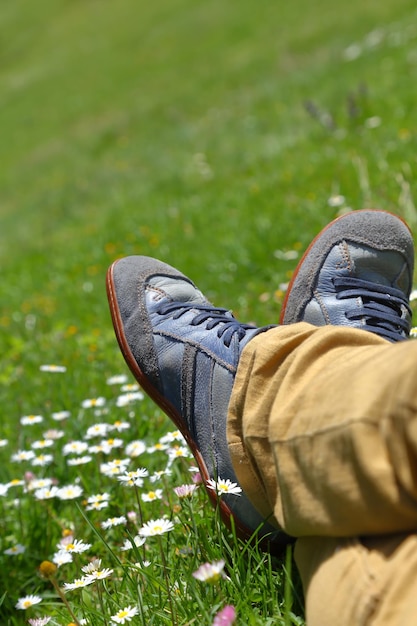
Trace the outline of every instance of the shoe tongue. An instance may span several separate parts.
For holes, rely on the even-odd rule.
[[[206,299],[200,291],[185,277],[183,279],[177,275],[174,277],[167,275],[157,275],[152,278],[150,282],[156,288],[161,291],[165,292],[168,298],[172,301],[190,303],[207,303]]]
[[[395,251],[383,251],[375,250],[362,246],[356,246],[353,244],[349,244],[350,257],[354,264],[354,274],[358,278],[383,285],[392,286],[402,289],[407,294],[410,287],[410,279],[405,261],[401,254]]]

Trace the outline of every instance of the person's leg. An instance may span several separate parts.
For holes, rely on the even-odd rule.
[[[229,407],[229,445],[237,476],[245,492],[265,516],[272,510],[278,522],[289,534],[297,537],[295,556],[304,587],[308,626],[414,626],[417,600],[417,454],[417,405],[415,389],[417,370],[417,342],[410,341],[392,345],[371,334],[331,327],[316,329],[306,323],[268,331],[267,337],[255,337],[242,352]]]
[[[295,558],[302,577],[305,594],[305,609],[308,626],[416,626],[417,596],[417,534],[395,534],[363,538],[349,538],[303,537],[296,541]]]
[[[351,498],[360,499],[360,494],[351,495],[351,490],[363,491],[363,477],[357,481],[361,471],[379,492],[383,477],[366,457],[355,467],[357,453],[371,438],[369,452],[378,442],[372,435],[371,419],[384,423],[386,419],[379,407],[398,418],[402,410],[399,386],[393,376],[399,376],[402,386],[413,370],[413,356],[408,356],[412,363],[402,360],[401,351],[386,357],[387,341],[398,342],[408,337],[411,319],[408,298],[412,283],[414,256],[412,236],[406,224],[394,215],[381,211],[364,210],[346,215],[333,221],[314,239],[296,268],[282,308],[281,322],[291,326],[268,333],[268,342],[258,337],[242,354],[229,412],[229,440],[237,473],[250,497],[265,514],[274,507],[278,522],[296,536],[307,533],[350,534],[353,528],[343,529],[336,516],[343,522],[355,517],[355,509],[351,509]],[[299,496],[309,527],[300,527],[292,513],[299,511],[299,502],[291,508],[291,502]],[[245,446],[254,458],[265,459],[260,470],[254,470],[245,458]],[[311,326],[296,326],[296,322],[307,322],[316,326],[337,325],[336,332],[324,329],[317,334]],[[345,431],[354,434],[357,440],[345,444],[341,455],[337,437],[343,438]],[[281,484],[280,467],[288,476],[293,472],[294,480],[290,487]],[[316,480],[318,487],[316,496],[322,502],[307,505]],[[328,502],[332,503],[334,512],[325,523],[323,519],[314,526],[318,517],[327,515]],[[350,328],[361,328],[369,331],[364,338],[350,333]],[[375,507],[386,505],[383,493],[376,497]],[[369,517],[378,519],[370,505]],[[303,475],[312,480],[308,487]],[[355,446],[350,454],[347,446]]]
[[[376,424],[352,424],[354,450],[361,449],[363,457],[357,467],[350,465],[356,455],[346,437],[351,419],[358,415],[358,403],[366,407],[374,396],[374,386],[384,388],[385,381],[365,378],[358,392],[350,384],[349,363],[342,364],[347,389],[333,388],[333,373],[309,380],[304,369],[313,374],[323,359],[309,367],[308,342],[298,356],[307,359],[301,367],[292,367],[292,375],[288,377],[284,368],[282,394],[275,404],[282,408],[278,413],[285,414],[292,398],[311,385],[320,390],[312,405],[302,392],[309,406],[333,405],[335,414],[328,421],[326,409],[316,423],[315,414],[294,421],[307,441],[297,443],[292,462],[288,467],[283,453],[275,464],[269,440],[269,424],[262,435],[259,418],[244,427],[254,435],[248,444],[263,460],[263,476],[249,464],[244,448],[243,424],[234,421],[235,454],[242,484],[250,485],[252,498],[267,510],[267,498],[260,497],[268,483],[267,493],[274,494],[277,501],[286,502],[287,496],[280,497],[276,471],[278,467],[284,468],[283,474],[296,466],[296,471],[287,485],[286,492],[299,497],[299,509],[306,512],[308,522],[315,520],[326,502],[334,502],[333,510],[350,524],[357,516],[348,498],[339,509],[339,498],[350,482],[356,483],[356,497],[370,504],[365,513],[370,515],[373,525],[379,517],[372,508],[375,498],[369,496],[369,480],[384,483],[383,466],[391,468],[383,447],[396,450],[393,455],[402,474],[408,463],[400,458],[406,446],[396,427],[390,446],[378,446],[371,433]],[[295,557],[305,590],[306,612],[309,626],[350,626],[354,625],[395,626],[414,625],[417,590],[417,537],[414,533],[361,537],[302,536],[296,543]],[[355,217],[345,229],[345,220],[336,220],[312,242],[295,271],[282,308],[280,322],[287,324],[304,321],[319,325],[333,324],[348,326],[361,319],[365,327],[391,340],[402,334],[401,325],[386,323],[391,313],[390,300],[373,302],[369,295],[375,288],[367,283],[378,266],[379,272],[377,283],[390,287],[401,282],[405,292],[409,288],[412,275],[412,241],[405,228],[396,233],[394,247],[400,242],[406,255],[376,252],[387,235],[376,230],[385,223],[386,215],[366,213]],[[257,361],[256,372],[266,371],[278,363],[290,361],[281,342],[278,351],[270,344],[271,355],[263,363],[249,353],[243,355],[242,364]],[[363,217],[367,218],[370,229],[362,228],[362,244],[370,244],[367,255],[352,244],[352,232]],[[345,398],[353,394],[352,413],[339,412],[340,397]],[[330,349],[330,370],[338,367],[334,349]],[[313,440],[311,424],[325,427]],[[312,487],[320,501],[317,508],[310,500]],[[309,485],[307,497],[300,488],[306,475]],[[402,391],[394,386],[392,396],[388,393],[389,403]],[[296,339],[303,341],[312,329],[305,329]],[[395,476],[389,480],[395,502]],[[345,294],[353,295],[355,289],[357,297],[345,303]],[[409,373],[407,362],[403,364],[406,378],[413,370],[413,362]],[[353,475],[345,476],[346,458]],[[275,377],[266,375],[270,391]],[[291,411],[298,409],[293,407],[284,418],[289,426]],[[388,360],[388,378],[391,382],[390,367],[397,367]],[[327,519],[332,532],[336,532],[333,520]],[[322,446],[334,455],[321,455]],[[299,510],[294,503],[288,517]],[[288,330],[290,349],[294,334]],[[386,513],[384,507],[380,514],[385,523]],[[260,412],[265,412],[266,393]],[[374,416],[378,406],[377,402],[370,413]],[[248,413],[258,413],[253,404]],[[330,431],[341,426],[344,432]],[[381,393],[380,405],[386,405]],[[340,445],[334,445],[340,433]],[[408,313],[404,306],[404,323]],[[365,468],[365,477],[358,478]],[[373,307],[379,312],[376,319]],[[358,375],[354,371],[353,384]],[[250,399],[256,403],[256,394]],[[392,430],[395,421],[386,430]],[[381,428],[385,419],[382,413]],[[349,525],[348,534],[354,531]]]
[[[370,333],[359,333],[353,330],[328,326],[320,329],[302,323],[270,330],[249,342],[242,353],[229,406],[228,437],[233,464],[240,484],[255,506],[265,514],[272,510],[279,525],[291,536],[353,536],[359,534],[386,533],[415,529],[417,525],[417,395],[415,389],[417,374],[417,342],[409,341],[392,345]]]
[[[400,510],[403,524],[413,515],[414,505],[408,502],[413,489],[408,459],[416,439],[412,389],[415,350],[401,349],[386,360],[386,346],[377,338],[356,352],[345,350],[352,340],[348,332],[323,339],[305,325],[289,328],[278,340],[257,346],[253,344],[242,354],[230,410],[229,435],[232,453],[241,483],[252,498],[266,512],[273,507],[282,524],[290,522],[292,532],[308,533],[296,541],[295,557],[304,587],[308,626],[409,626],[414,625],[417,584],[417,536],[413,534],[370,535],[365,538],[352,535],[359,528],[379,532],[389,524],[401,522],[396,517]],[[362,248],[359,258],[346,228],[340,240],[340,221],[334,222],[313,241],[294,273],[281,314],[281,322],[289,324],[305,320],[316,325],[334,324],[346,326],[361,318],[364,326],[391,340],[401,333],[401,326],[386,324],[385,313],[375,317],[362,288],[378,263],[380,276],[377,282],[389,286],[401,277],[409,287],[412,274],[412,255],[408,233],[403,229],[405,256],[375,253],[377,239],[385,240],[373,230],[384,215],[369,214],[371,230],[363,228],[363,237],[372,239],[368,259]],[[345,292],[356,289],[357,298],[344,303]],[[255,391],[265,383],[267,387],[260,403]],[[259,416],[272,413],[276,419],[262,423]],[[251,455],[262,461],[258,467],[251,462]],[[372,363],[364,368],[368,351]],[[332,536],[338,531],[351,536],[347,537]],[[393,371],[401,383],[393,382]],[[355,229],[357,222],[352,220],[349,227]],[[239,420],[240,408],[246,420]],[[322,536],[308,536],[320,530]],[[375,289],[368,283],[370,294]],[[317,338],[320,346],[317,358]],[[400,397],[400,407],[394,406]]]

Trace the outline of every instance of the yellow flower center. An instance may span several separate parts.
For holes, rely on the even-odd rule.
[[[209,577],[207,578],[207,582],[212,584],[217,582],[220,578],[220,574],[218,573],[214,573]]]
[[[53,562],[49,561],[44,561],[40,564],[39,569],[40,573],[45,577],[48,578],[52,576],[56,573],[57,569],[57,567]]]

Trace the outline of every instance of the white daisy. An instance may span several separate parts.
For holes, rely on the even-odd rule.
[[[106,492],[95,494],[94,494],[88,497],[87,499],[87,503],[91,504],[92,503],[99,503],[101,502],[110,500],[110,494]]]
[[[80,568],[84,574],[90,574],[98,569],[101,569],[102,560],[99,558],[93,558],[88,564]]]
[[[123,375],[114,375],[107,379],[106,383],[109,385],[122,385],[126,383],[128,379],[127,375],[121,374]]]
[[[23,480],[19,479],[11,479],[7,485],[8,488],[12,487],[23,486],[24,486],[25,482]]]
[[[338,194],[334,194],[328,198],[328,205],[331,207],[339,207],[343,205],[345,201],[345,197],[342,195]]]
[[[41,365],[39,369],[44,372],[58,373],[62,373],[66,372],[67,368],[65,366],[53,364],[44,364],[46,365]]]
[[[191,453],[189,449],[187,447],[183,446],[176,446],[167,450],[167,453],[171,462],[177,458],[181,458],[183,457],[187,458],[191,457]]]
[[[45,500],[57,497],[58,493],[58,488],[59,487],[51,485],[53,486],[49,486],[41,487],[39,488],[34,491],[34,497],[39,500]]]
[[[51,478],[45,477],[46,478],[36,479],[31,479],[27,486],[28,491],[32,491],[36,489],[40,489],[42,488],[49,487],[53,484],[53,480]]]
[[[38,440],[33,442],[31,447],[33,448],[31,449],[41,449],[48,448],[52,446],[53,446],[54,442],[52,439],[41,439],[43,440]]]
[[[101,445],[97,444],[98,445],[89,446],[88,448],[88,452],[91,454],[101,454],[103,451],[103,449]]]
[[[58,550],[53,556],[52,560],[54,564],[58,567],[73,562],[72,552],[66,552],[62,550]]]
[[[124,392],[131,392],[139,390],[139,386],[138,383],[135,382],[133,383],[124,384],[121,388],[121,391]]]
[[[82,488],[77,485],[68,485],[62,487],[58,489],[57,493],[57,497],[62,500],[67,500],[74,499],[81,496],[83,492]]]
[[[142,493],[141,495],[141,499],[145,502],[149,502],[162,499],[163,495],[163,491],[161,489],[157,489],[154,491],[150,491],[146,493]]]
[[[67,465],[72,466],[78,466],[82,465],[87,464],[92,461],[92,456],[88,455],[78,457],[70,458],[67,461]]]
[[[417,289],[413,289],[410,294],[409,299],[411,301],[413,301],[417,299]]]
[[[119,407],[123,407],[128,405],[136,401],[140,401],[144,399],[144,394],[140,391],[133,391],[135,392],[125,393],[119,396],[116,401],[116,406]]]
[[[162,470],[156,471],[154,473],[150,478],[150,482],[154,483],[160,480],[164,476],[168,476],[172,474],[171,470],[167,469],[166,470]]]
[[[100,445],[104,454],[108,454],[114,450],[112,449],[115,449],[120,448],[124,446],[124,441],[118,438],[111,438],[106,440],[101,441],[99,445]]]
[[[19,462],[32,460],[35,456],[35,453],[31,450],[20,450],[11,456],[11,461],[15,462]]]
[[[117,420],[111,425],[109,425],[109,430],[115,430],[118,432],[122,432],[131,428],[131,426],[129,422]]]
[[[131,549],[134,547],[141,547],[145,542],[145,538],[138,535],[136,535],[133,539],[133,544],[131,540],[127,539],[124,542],[123,546],[121,546],[120,550],[122,551],[126,551]]]
[[[28,595],[21,598],[19,598],[15,606],[16,609],[25,610],[35,605],[40,603],[43,599],[39,596],[35,595]]]
[[[51,415],[53,420],[54,419],[56,421],[62,421],[70,417],[71,414],[70,411],[66,410],[60,410],[62,411],[53,412]]]
[[[61,438],[66,434],[63,430],[53,429],[49,429],[42,434],[45,439],[49,439],[54,441]]]
[[[97,569],[95,570],[90,574],[85,577],[89,580],[90,584],[91,583],[97,580],[102,580],[106,578],[110,577],[113,572],[113,569],[105,568],[101,569]]]
[[[13,546],[5,550],[4,549],[4,554],[11,556],[19,555],[24,553],[26,549],[26,547],[21,544],[18,543]]]
[[[116,476],[126,471],[126,466],[130,463],[130,459],[114,459],[106,463],[102,463],[100,466],[100,472],[107,476]]]
[[[109,502],[107,501],[103,501],[105,502],[96,502],[89,504],[86,505],[86,511],[98,510],[102,510],[108,507],[109,506]]]
[[[57,547],[60,551],[73,553],[78,554],[82,553],[86,551],[90,548],[92,544],[89,544],[77,539],[73,539],[73,537],[69,536],[61,540]]]
[[[233,482],[229,479],[218,478],[217,480],[213,479],[207,480],[206,484],[208,488],[216,492],[217,495],[220,496],[227,494],[239,495],[242,491],[241,487],[237,483]]]
[[[106,400],[104,397],[98,397],[96,398],[86,399],[82,401],[82,405],[81,403],[82,408],[93,408],[105,406]]]
[[[136,562],[138,563],[132,564],[134,565],[130,567],[141,569],[149,567],[152,563],[151,561],[147,560],[143,560],[142,563]]]
[[[154,536],[163,534],[170,531],[174,528],[173,522],[164,518],[153,520],[145,523],[139,531],[139,535],[146,537]]]
[[[149,453],[151,453],[159,451],[164,451],[168,449],[168,446],[169,445],[158,442],[152,446],[147,447],[146,451]]]
[[[83,588],[92,583],[93,581],[88,578],[90,577],[82,577],[77,579],[76,579],[71,583],[65,583],[63,584],[63,588],[65,592],[81,588]]]
[[[175,430],[177,431],[172,431],[161,437],[159,440],[160,443],[171,443],[175,441],[179,441],[185,444],[185,439],[179,430]]]
[[[133,458],[138,456],[142,454],[146,451],[146,445],[143,441],[139,440],[136,440],[131,442],[126,446],[125,451],[126,455]]]
[[[86,442],[82,441],[75,440],[75,441],[68,442],[68,443],[64,445],[62,449],[62,453],[63,455],[74,454],[78,454],[78,455],[82,454],[88,450],[88,445]]]
[[[87,429],[85,437],[86,439],[90,439],[94,437],[99,436],[103,437],[104,436],[108,433],[109,429],[109,424],[102,422],[94,424]]]
[[[20,421],[21,425],[32,425],[43,422],[43,417],[40,415],[26,415],[22,417],[21,417]]]
[[[137,607],[128,606],[123,609],[119,610],[116,614],[110,617],[111,621],[121,624],[125,624],[127,622],[131,621],[132,617],[138,615],[139,611]]]
[[[49,465],[53,462],[54,457],[50,454],[41,454],[37,456],[30,463],[34,466],[38,466],[45,467]]]
[[[148,471],[144,468],[140,468],[133,471],[125,471],[124,473],[117,476],[117,480],[121,482],[126,486],[137,486],[141,487],[143,484],[143,478],[148,477]]]
[[[123,525],[127,523],[127,518],[124,516],[118,516],[120,517],[115,517],[109,518],[101,523],[101,527],[104,529],[108,529],[119,525]]]

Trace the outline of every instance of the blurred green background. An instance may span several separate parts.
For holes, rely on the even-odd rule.
[[[412,0],[354,0],[342,5],[326,0],[285,2],[260,0],[161,0],[152,3],[135,0],[15,0],[2,3],[0,14],[0,211],[1,307],[0,322],[2,362],[0,377],[5,429],[10,430],[19,414],[43,409],[43,388],[36,393],[36,374],[41,363],[54,361],[70,366],[77,391],[91,397],[102,375],[125,369],[111,328],[104,288],[105,269],[116,258],[130,253],[157,256],[190,275],[217,306],[232,307],[239,317],[263,324],[277,321],[284,289],[299,255],[321,228],[343,210],[376,207],[399,213],[416,227],[414,202],[416,150],[417,8]],[[24,392],[30,378],[31,394]]]

